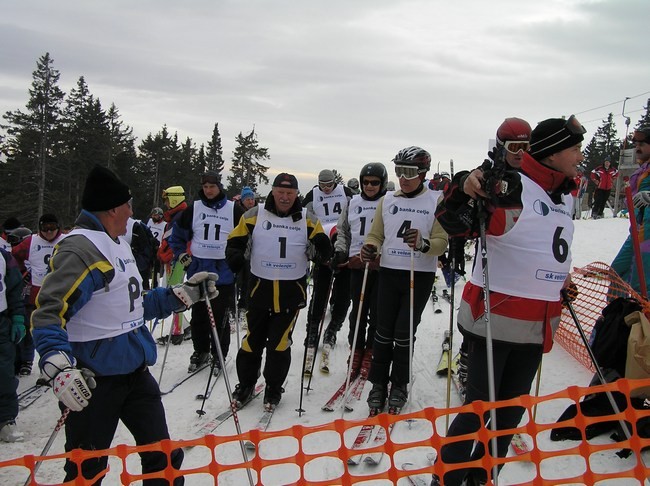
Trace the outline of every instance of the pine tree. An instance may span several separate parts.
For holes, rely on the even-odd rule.
[[[2,187],[0,199],[0,214],[4,217],[20,214],[23,222],[34,227],[44,211],[45,205],[46,186],[52,170],[51,166],[57,158],[61,136],[58,122],[61,115],[61,104],[65,95],[58,85],[60,75],[58,70],[54,69],[52,57],[47,53],[38,60],[36,69],[33,73],[33,79],[25,112],[18,110],[5,113],[4,118],[9,124],[1,126],[9,136],[2,147],[8,160],[0,176]]]
[[[590,173],[593,169],[602,164],[605,160],[609,160],[614,164],[618,163],[620,151],[622,147],[622,142],[618,137],[612,113],[610,113],[607,118],[594,134],[591,140],[584,150],[585,162],[587,169],[587,173]]]
[[[221,181],[221,175],[225,165],[223,157],[223,151],[220,134],[218,126],[218,123],[215,123],[211,139],[207,145],[207,151],[205,154],[205,164],[204,170],[211,170],[216,171],[219,175]]]
[[[649,98],[645,107],[645,114],[641,116],[635,127],[636,128],[637,128],[643,125],[650,125],[650,98]]]
[[[269,168],[263,165],[258,161],[267,160],[271,157],[268,154],[268,148],[259,147],[254,128],[248,136],[243,136],[241,132],[236,138],[237,146],[233,153],[231,171],[231,175],[228,176],[228,192],[231,194],[239,194],[244,186],[249,186],[255,192],[257,192],[258,183],[268,184],[269,178],[265,175]]]
[[[55,184],[51,192],[62,204],[62,216],[64,220],[73,220],[81,204],[81,196],[87,175],[95,164],[107,166],[110,158],[110,135],[108,119],[101,105],[100,101],[91,94],[83,76],[78,79],[76,88],[71,90],[66,100],[66,105],[62,122],[64,150],[60,176],[60,184]],[[61,187],[59,191],[55,191],[57,187]]]
[[[138,147],[139,154],[138,159],[139,163],[133,169],[133,175],[136,183],[133,192],[139,194],[136,198],[134,193],[135,212],[139,214],[148,212],[150,208],[158,206],[162,189],[174,185],[182,185],[179,180],[175,180],[174,161],[179,153],[177,136],[171,137],[165,124],[157,135],[148,134]]]
[[[334,174],[334,181],[336,185],[343,184],[344,184],[344,179],[342,175],[335,169],[331,169]]]

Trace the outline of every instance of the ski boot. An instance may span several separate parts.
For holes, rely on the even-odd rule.
[[[190,358],[190,364],[188,368],[188,373],[192,373],[199,369],[202,366],[208,362],[210,358],[210,353],[206,352],[194,351]]]
[[[399,414],[401,410],[405,405],[407,401],[408,395],[408,384],[398,384],[392,383],[390,390],[390,394],[388,399],[389,413],[394,414]]]
[[[375,383],[368,396],[367,402],[370,410],[369,416],[374,416],[382,412],[385,406],[387,395],[388,393],[387,386],[383,384]]]

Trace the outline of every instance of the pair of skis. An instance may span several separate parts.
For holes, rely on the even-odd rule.
[[[232,417],[233,413],[232,405],[229,405],[228,409],[207,422],[201,424],[197,431],[200,436],[204,436],[213,432],[221,425]],[[265,383],[263,382],[256,386],[250,397],[242,403],[238,410],[240,410],[262,393],[265,388]]]
[[[29,387],[22,392],[18,394],[18,400],[19,410],[24,410],[28,408],[51,389],[50,385],[44,384],[42,385],[38,383],[30,387]]]
[[[172,392],[177,388],[194,377],[198,374],[204,369],[211,365],[207,362],[206,362],[194,371],[187,374],[186,376],[172,384],[170,388],[165,391],[161,390],[161,395],[163,396],[168,394]]]
[[[330,412],[336,410],[345,398],[344,406],[346,411],[350,412],[354,410],[354,405],[355,401],[359,401],[362,395],[367,379],[371,363],[372,357],[371,353],[367,350],[364,354],[359,371],[351,377],[349,392],[346,399],[346,384],[347,380],[344,380],[340,387],[334,393],[330,399],[322,406],[322,410]]]
[[[387,429],[381,426],[372,424],[367,424],[362,427],[352,444],[350,449],[363,449],[365,444],[369,447],[378,446],[386,442],[387,435],[391,433],[396,423],[394,421]],[[352,456],[347,461],[348,465],[359,465],[362,461],[368,464],[376,466],[380,463],[385,453],[382,451],[365,454],[364,453]],[[402,408],[397,408],[391,407],[388,412],[392,415],[400,415]],[[371,418],[384,410],[379,411],[371,411],[370,416]]]

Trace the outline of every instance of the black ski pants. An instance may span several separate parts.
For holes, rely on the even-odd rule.
[[[377,316],[378,270],[369,270],[366,281],[366,286],[364,290],[364,297],[359,318],[359,328],[355,345],[353,347],[353,342],[359,307],[365,269],[354,269],[349,270],[350,276],[350,292],[352,300],[352,309],[349,316],[349,326],[348,343],[353,350],[359,350],[370,349],[373,347]]]
[[[102,450],[110,448],[117,427],[120,420],[132,434],[137,445],[145,445],[169,438],[165,415],[158,385],[147,368],[144,367],[129,374],[121,375],[96,377],[97,385],[87,406],[82,411],[70,413],[65,423],[65,431],[66,437],[65,450],[70,451],[77,448],[88,450]],[[82,476],[88,480],[100,475],[95,485],[101,484],[108,462],[107,456],[85,460],[81,466]],[[162,470],[167,467],[167,456],[161,452],[142,452],[140,456],[143,474]],[[77,464],[67,459],[64,468],[66,473],[65,482],[75,479],[77,475]],[[175,449],[170,456],[173,469],[180,469],[184,455],[182,449]],[[169,486],[167,479],[149,479],[143,481],[143,486]],[[184,485],[184,478],[180,477],[174,480],[174,486]],[[65,407],[60,403],[61,411]]]
[[[516,344],[493,341],[495,395],[497,400],[506,400],[530,393],[531,386],[542,357],[542,346]],[[465,404],[478,400],[489,401],[487,350],[485,339],[475,337],[471,335],[465,335],[464,340],[468,353],[468,369]],[[446,463],[456,463],[477,460],[484,456],[485,450],[483,443],[466,440],[444,446],[441,451],[441,458]],[[461,413],[455,417],[448,430],[447,437],[476,433],[482,425],[480,417],[473,413]],[[524,407],[501,407],[496,410],[496,421],[498,430],[514,428],[518,426],[525,411]],[[461,469],[445,474],[444,484],[449,486],[460,485],[466,474],[470,473],[480,479],[487,479],[487,471],[480,469]],[[506,457],[512,434],[500,436],[497,440],[497,449],[498,457]],[[489,412],[483,419],[488,422]]]
[[[246,313],[248,329],[237,356],[237,370],[239,382],[245,386],[254,385],[259,377],[263,352],[266,348],[266,360],[263,373],[267,386],[281,387],[287,377],[291,362],[291,354],[292,334],[300,309],[287,309],[277,313],[268,309],[255,307],[252,301]]]
[[[380,307],[374,341],[372,363],[368,379],[374,384],[388,384],[389,380],[393,383],[402,385],[409,382],[409,351],[411,336],[415,343],[415,334],[423,312],[431,293],[434,277],[434,272],[414,272],[413,336],[410,335],[410,272],[406,270],[398,270],[381,267],[379,271],[377,301]]]
[[[592,216],[594,215],[599,216],[603,216],[606,204],[612,190],[600,189],[596,189],[594,192],[594,201],[593,205]]]
[[[230,327],[228,321],[228,309],[232,307],[234,302],[234,284],[217,286],[220,295],[210,301],[212,309],[224,359],[227,356],[230,344]],[[191,307],[191,317],[190,324],[192,335],[193,346],[195,351],[204,352],[210,352],[216,357],[216,344],[212,335],[211,324],[206,303],[202,300]]]

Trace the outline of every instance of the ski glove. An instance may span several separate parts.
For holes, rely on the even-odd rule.
[[[80,369],[74,368],[74,364],[70,359],[67,354],[61,351],[58,351],[46,357],[42,365],[42,371],[50,380],[55,396],[68,408],[72,411],[80,411],[87,406],[92,395],[91,389],[96,388],[96,382],[94,378],[94,374],[91,370],[84,368]]]
[[[403,239],[406,244],[410,247],[417,251],[426,252],[430,246],[428,240],[422,238],[421,234],[419,230],[415,228],[410,228],[404,231]]]
[[[178,259],[178,262],[186,269],[189,267],[192,261],[192,256],[188,253],[181,253]]]
[[[26,329],[24,323],[24,315],[12,315],[11,317],[12,325],[11,323],[10,335],[11,341],[15,344],[20,343],[26,334]]]
[[[638,191],[633,197],[633,203],[635,208],[645,207],[650,205],[650,191]]]
[[[330,262],[330,267],[334,272],[338,272],[341,270],[341,266],[345,264],[348,260],[348,257],[346,253],[341,251],[336,251],[333,256]]]
[[[362,262],[370,262],[376,259],[378,255],[377,246],[370,244],[364,244],[361,249],[360,254]]]
[[[180,312],[188,309],[197,302],[204,299],[204,285],[206,286],[209,300],[212,300],[218,296],[218,292],[216,288],[216,283],[218,276],[216,273],[203,271],[197,273],[182,284],[172,287],[172,290],[175,295],[185,306],[175,311]]]

